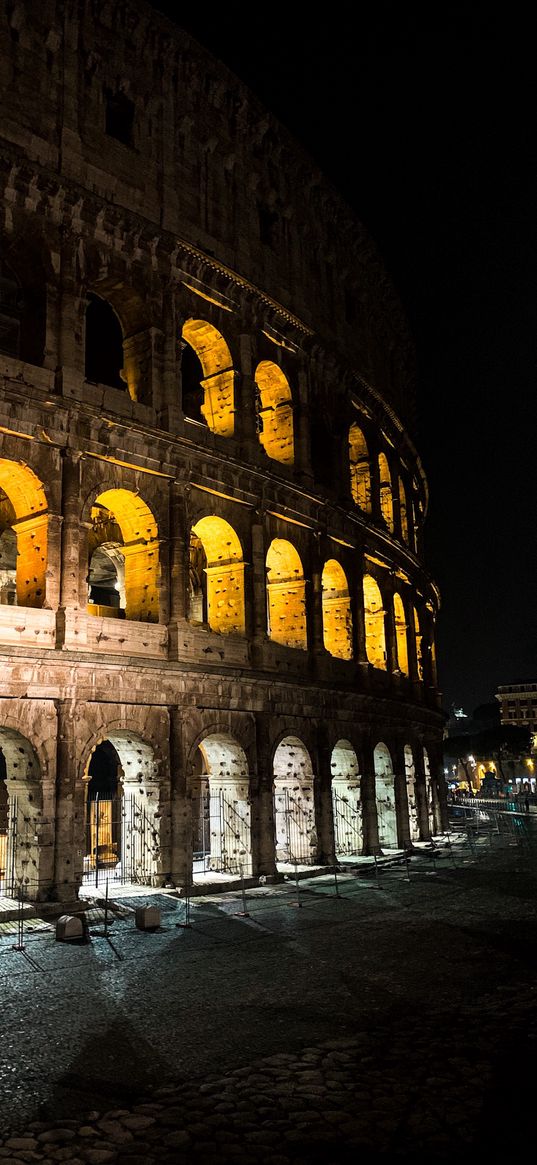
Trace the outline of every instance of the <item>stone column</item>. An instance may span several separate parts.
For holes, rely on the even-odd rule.
[[[292,387],[294,404],[293,416],[294,438],[294,459],[295,471],[300,480],[304,480],[310,484],[313,479],[311,460],[309,403],[309,387],[306,371],[301,369],[297,374],[295,383]]]
[[[256,730],[257,775],[255,796],[252,802],[251,828],[252,832],[252,861],[254,874],[264,875],[273,879],[276,874],[273,780],[271,757],[271,744],[269,734],[269,719],[259,712],[255,717]]]
[[[266,583],[267,575],[265,561],[265,545],[263,524],[261,514],[256,514],[251,528],[252,550],[251,593],[253,598],[252,629],[254,642],[259,650],[265,642],[267,637],[267,598]]]
[[[242,334],[238,337],[240,356],[240,375],[236,378],[235,389],[236,436],[240,439],[242,455],[257,460],[260,445],[258,439],[256,406],[257,390],[254,377],[252,345],[252,336],[248,334]]]
[[[186,779],[186,759],[184,755],[182,720],[183,712],[177,707],[169,708],[170,718],[170,800],[171,824],[170,869],[170,881],[179,889],[190,886],[192,881],[192,833],[191,804],[187,794]]]
[[[363,740],[360,759],[362,806],[363,840],[363,853],[367,855],[378,853],[380,848],[379,843],[378,826],[376,802],[376,791],[374,761],[374,749],[368,733]]]
[[[63,517],[59,514],[49,513],[48,520],[46,587],[46,592],[44,606],[48,609],[57,610],[60,599],[61,573],[61,550]]]
[[[395,619],[393,599],[394,586],[393,583],[393,577],[391,575],[384,580],[382,591],[383,605],[385,612],[385,625],[386,647],[387,663],[388,673],[392,676],[399,670],[395,624]]]
[[[179,482],[172,482],[170,488],[170,507],[168,552],[169,556],[169,640],[170,659],[177,658],[179,626],[187,618],[187,601],[189,570],[188,521],[184,488]]]
[[[325,734],[324,726],[321,726],[318,753],[318,772],[314,783],[315,793],[318,844],[318,861],[323,864],[334,865],[336,861],[334,827],[332,793],[331,750]]]
[[[404,751],[404,744],[399,741],[394,741],[391,750],[393,761],[395,781],[394,786],[397,826],[398,845],[403,848],[408,848],[411,844],[408,801],[406,779],[406,771]]]
[[[71,700],[58,700],[56,704],[58,719],[58,737],[57,750],[55,856],[54,879],[54,896],[59,901],[72,901],[76,899],[82,881],[85,846],[85,804],[86,786],[77,771],[77,752],[74,728],[75,711]]]
[[[81,455],[66,448],[63,452],[62,466],[62,508],[63,518],[61,548],[60,603],[63,608],[77,608],[83,604],[82,587],[87,585],[84,580],[87,573],[87,565],[81,561],[80,512],[80,471]]]

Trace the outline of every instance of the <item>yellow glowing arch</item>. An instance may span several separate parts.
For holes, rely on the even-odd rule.
[[[335,560],[328,560],[324,566],[322,574],[322,603],[323,625],[323,640],[326,650],[333,656],[347,660],[352,658],[352,620],[349,589],[346,575],[340,564]]]
[[[380,500],[380,504],[382,516],[390,532],[394,533],[393,498],[391,476],[387,458],[385,454],[381,452],[378,457]]]
[[[17,605],[22,606],[42,608],[46,595],[46,586],[48,526],[47,500],[43,484],[36,475],[27,465],[4,458],[0,460],[0,487],[11,503],[15,516],[12,526],[16,536],[17,548],[16,583]]]
[[[103,508],[111,513],[120,529],[123,540],[121,550],[125,563],[125,589],[126,601],[125,614],[127,619],[148,622],[158,622],[159,596],[158,592],[160,571],[158,529],[156,521],[150,509],[139,495],[123,488],[112,488],[104,491],[96,497],[92,511],[92,518]]]
[[[294,461],[294,438],[292,396],[288,380],[280,368],[272,361],[263,361],[256,367],[255,380],[259,395],[257,412],[260,423],[259,440],[269,457],[283,464],[292,465]]]
[[[222,634],[237,633],[245,633],[244,571],[243,552],[239,538],[230,524],[216,515],[202,517],[192,528],[192,533],[201,541],[206,560],[205,580],[207,603],[207,619],[211,629]]]
[[[352,496],[355,503],[366,513],[371,513],[371,482],[369,456],[366,440],[362,431],[357,424],[353,422],[349,431],[349,456]]]
[[[365,575],[363,581],[366,651],[368,661],[373,667],[383,670],[387,670],[384,612],[382,597],[379,586],[374,578],[370,575]]]
[[[234,382],[235,376],[231,354],[226,342],[220,332],[206,320],[190,319],[183,324],[182,337],[192,348],[200,361],[203,372],[202,386],[204,391],[204,401],[200,409],[210,430],[220,436],[229,437],[234,433]]]
[[[307,638],[305,592],[305,581],[300,556],[292,544],[285,540],[276,538],[271,544],[266,557],[267,581],[268,632],[271,639],[287,646],[303,650],[307,650]]]
[[[407,626],[404,606],[400,595],[396,592],[393,599],[397,656],[398,666],[403,675],[408,676],[409,672],[407,630]]]

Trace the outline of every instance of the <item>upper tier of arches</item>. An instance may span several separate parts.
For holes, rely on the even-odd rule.
[[[311,362],[295,343],[273,338],[268,328],[241,321],[237,314],[228,315],[210,296],[161,299],[160,305],[148,296],[147,287],[130,285],[125,279],[99,275],[77,286],[71,306],[62,288],[65,319],[70,321],[69,336],[57,335],[53,318],[58,292],[44,261],[36,255],[31,296],[28,254],[13,244],[6,260],[0,255],[0,316],[0,354],[36,365],[57,367],[61,355],[80,386],[76,394],[85,402],[125,416],[125,406],[118,394],[145,410],[148,424],[201,443],[210,435],[239,460],[252,460],[278,476],[312,482],[315,489],[346,505],[364,520],[378,525],[417,554],[426,503],[424,478],[418,460],[401,427],[390,434],[390,415],[376,395],[376,412],[353,401],[353,392],[362,393],[362,384],[342,368],[339,381],[333,365]],[[41,340],[24,322],[29,311],[43,324]]]

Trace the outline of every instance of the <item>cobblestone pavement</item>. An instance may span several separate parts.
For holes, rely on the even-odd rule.
[[[55,969],[32,969],[20,952],[4,953],[20,966],[18,991],[14,978],[2,982],[2,996],[19,1004],[2,1012],[16,1027],[4,1026],[2,1083],[4,1136],[0,1143],[0,1162],[63,1161],[76,1165],[228,1162],[243,1165],[331,1165],[406,1159],[421,1163],[502,1153],[510,1162],[526,1160],[533,1140],[531,1099],[536,1088],[537,988],[534,984],[537,947],[537,885],[532,856],[511,848],[485,849],[477,863],[459,849],[454,864],[445,856],[437,872],[421,858],[408,881],[402,869],[383,872],[378,890],[373,880],[341,879],[342,900],[335,900],[333,880],[322,879],[301,889],[302,909],[289,887],[248,894],[249,919],[232,914],[243,904],[233,895],[196,905],[190,932],[175,927],[177,904],[168,903],[161,935],[134,934],[127,907],[113,924],[113,943],[122,958],[100,965],[99,991],[105,1013],[110,995],[144,989],[146,1023],[137,1028],[99,1022],[88,959],[106,939],[95,936],[87,947],[65,949],[48,933],[34,936],[30,957],[38,967]],[[46,1017],[31,1056],[19,1054],[31,1021],[39,1028],[40,1011],[46,996],[62,1005]],[[86,997],[92,1012],[93,1033],[79,1021]],[[35,1074],[20,1092],[16,1083],[26,1067]],[[147,957],[133,957],[130,944],[142,941]],[[16,1068],[11,1086],[8,1067]]]

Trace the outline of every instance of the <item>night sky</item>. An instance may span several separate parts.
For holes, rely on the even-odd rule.
[[[508,8],[452,11],[435,7],[376,4],[373,10],[347,5],[334,9],[334,23],[299,22],[292,5],[276,3],[251,13],[242,3],[229,3],[216,12],[180,10],[177,21],[245,81],[308,150],[372,234],[404,304],[418,350],[419,449],[429,479],[431,498],[426,534],[426,562],[441,588],[442,608],[438,631],[439,679],[446,711],[453,702],[468,712],[493,698],[497,685],[537,677],[535,589],[537,314],[537,89],[530,18]],[[176,4],[154,4],[174,18]]]

